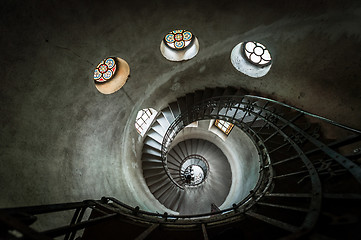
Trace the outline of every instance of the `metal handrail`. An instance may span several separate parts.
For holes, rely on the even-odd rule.
[[[163,139],[161,150],[161,155],[164,167],[167,165],[167,158],[168,146],[170,146],[173,139],[185,126],[180,124],[186,119],[187,119],[189,115],[194,114],[196,110],[207,104],[211,106],[208,107],[212,107],[212,103],[218,102],[222,102],[223,99],[228,100],[223,102],[224,106],[228,103],[243,103],[242,100],[246,98],[250,98],[258,100],[263,100],[268,102],[275,103],[279,105],[299,112],[300,113],[316,118],[346,130],[350,131],[354,133],[361,134],[361,130],[356,129],[336,122],[327,118],[314,114],[275,100],[263,97],[256,96],[252,95],[236,96],[233,95],[227,96],[215,97],[205,99],[190,108],[190,111],[178,115],[176,119],[171,123],[166,132]],[[177,185],[178,185],[175,181],[170,174],[167,174],[171,181]],[[223,106],[217,105],[218,109]],[[232,101],[236,99],[238,101]],[[249,104],[248,102],[243,104]],[[194,120],[200,120],[199,118]],[[164,170],[167,170],[166,166]]]
[[[162,159],[166,154],[168,149],[178,132],[182,130],[188,117],[193,116],[192,120],[211,119],[217,118],[231,121],[237,126],[243,129],[245,133],[249,135],[257,148],[260,155],[261,165],[261,171],[268,171],[269,176],[261,174],[255,188],[244,199],[228,208],[215,212],[191,215],[174,215],[166,213],[158,213],[141,210],[137,207],[132,207],[112,197],[104,197],[100,200],[86,200],[81,202],[14,208],[0,209],[0,224],[14,227],[13,223],[18,224],[16,229],[34,237],[29,239],[49,239],[48,236],[72,235],[74,238],[75,231],[120,216],[124,216],[141,222],[152,223],[156,222],[168,225],[187,225],[217,223],[224,221],[230,221],[235,217],[246,215],[257,217],[261,216],[252,212],[252,207],[256,204],[265,196],[291,196],[298,194],[286,193],[273,193],[270,187],[273,182],[272,162],[266,148],[265,142],[272,137],[272,133],[265,141],[250,126],[242,122],[248,112],[255,116],[254,121],[259,118],[267,124],[272,125],[281,136],[286,136],[282,128],[288,125],[291,130],[295,130],[307,136],[306,132],[298,127],[291,121],[284,118],[266,107],[269,102],[278,104],[278,105],[298,112],[298,116],[306,115],[317,118],[333,125],[357,134],[358,136],[326,145],[310,137],[310,142],[315,143],[316,148],[304,152],[300,155],[305,166],[309,167],[310,176],[313,186],[318,187],[302,195],[310,198],[310,206],[302,226],[284,226],[288,229],[299,231],[303,229],[307,232],[310,228],[314,227],[318,218],[320,211],[321,198],[327,196],[322,190],[317,173],[309,160],[306,156],[316,152],[321,151],[346,168],[351,174],[356,175],[354,169],[361,167],[353,167],[354,165],[343,165],[344,161],[349,164],[349,159],[333,151],[331,147],[359,141],[361,131],[335,122],[326,118],[319,116],[268,98],[249,95],[245,95],[241,97],[227,96],[210,98],[193,106],[189,111],[178,116],[168,129],[162,142]],[[72,222],[67,226],[60,227],[40,233],[29,231],[28,226],[19,222],[13,221],[18,213],[25,213],[25,218],[35,214],[43,214],[76,209]],[[89,207],[104,213],[105,215],[82,222],[82,213]],[[225,107],[233,108],[235,103],[239,104],[233,118],[226,115],[220,115],[219,111]],[[239,109],[245,113],[241,120],[233,119]],[[259,107],[248,99],[261,100],[267,103]],[[267,116],[274,116],[282,122],[283,127],[273,122]],[[294,140],[288,137],[287,141],[296,149],[301,150]],[[211,109],[211,113],[201,115],[196,111]],[[345,193],[354,198],[361,198],[361,194]],[[275,163],[287,161],[294,158],[292,157]],[[272,225],[272,220],[262,219]],[[216,114],[212,114],[213,109],[218,109]],[[329,193],[339,198],[344,197]],[[250,108],[258,108],[258,112]],[[109,200],[116,204],[110,205]],[[48,235],[42,238],[41,234]]]
[[[356,129],[336,122],[327,118],[309,112],[287,104],[285,103],[279,102],[279,101],[263,97],[256,96],[252,95],[244,95],[245,97],[250,98],[261,100],[264,100],[270,102],[275,103],[293,110],[295,110],[299,112],[312,117],[317,118],[338,127],[344,128],[343,129],[351,131],[355,133],[361,134],[361,130]],[[229,96],[224,96],[227,97],[231,97]]]

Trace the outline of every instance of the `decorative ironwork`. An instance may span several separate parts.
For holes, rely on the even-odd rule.
[[[350,146],[360,140],[361,131],[344,126],[334,122],[273,100],[254,96],[244,96],[253,101],[264,101],[265,104],[254,105],[254,109],[250,110],[250,114],[254,116],[253,120],[247,120],[234,114],[232,122],[252,138],[261,156],[260,168],[261,174],[256,186],[241,202],[234,204],[230,207],[209,213],[193,215],[174,215],[148,212],[127,205],[113,198],[107,197],[97,201],[86,201],[79,203],[52,205],[26,208],[6,209],[0,210],[0,222],[8,228],[17,230],[29,238],[48,239],[47,236],[55,237],[65,235],[67,240],[78,230],[96,223],[106,221],[114,217],[125,217],[127,221],[142,222],[148,223],[148,228],[139,236],[145,236],[155,229],[160,225],[165,228],[170,227],[182,229],[202,226],[203,233],[207,224],[220,225],[242,221],[244,215],[292,233],[289,238],[302,237],[316,227],[316,223],[323,220],[319,216],[321,212],[329,216],[338,216],[338,207],[343,207],[347,210],[348,204],[357,204],[361,198],[359,188],[361,181],[361,168],[346,156],[334,150],[339,147]],[[72,209],[76,210],[69,226],[57,228],[40,233],[34,231],[24,224],[15,225],[14,216],[33,215]],[[188,118],[188,114],[194,114],[196,109],[203,114],[197,114],[197,120],[206,119],[217,119],[230,121],[230,116],[213,111],[207,111],[208,105],[212,106],[218,102],[219,99],[209,99],[205,102],[191,108],[189,112],[185,112],[178,116],[168,129],[164,138],[161,152],[165,168],[167,170],[167,150],[173,139],[185,126],[183,120]],[[344,140],[326,144],[322,142],[318,134],[307,133],[298,122],[307,121],[304,115],[323,120],[324,123],[353,134]],[[337,170],[342,170],[343,177],[347,177],[346,186],[343,192],[339,181],[334,192],[332,182],[326,180],[337,175]],[[285,154],[281,147],[285,142],[279,140],[274,147],[276,139],[285,139],[287,146],[291,146],[293,150],[281,160],[272,156],[280,151]],[[240,120],[265,123],[274,131],[265,136],[256,133],[259,127],[265,124],[250,124]],[[95,208],[99,215],[95,218],[83,221],[81,215],[87,207]],[[277,208],[289,212],[291,217],[279,220],[277,216]],[[281,116],[280,112],[292,111],[299,111],[296,117],[286,119],[287,114]],[[244,110],[246,102],[234,106],[235,112]],[[330,200],[334,201],[330,208],[326,205],[321,208],[321,202]],[[296,199],[292,205],[282,204],[286,199]],[[279,168],[289,170],[281,174],[277,174]],[[262,212],[262,207],[276,210]],[[297,162],[301,166],[296,170],[292,170]],[[331,224],[342,224],[342,221],[335,220]],[[271,105],[277,105],[278,112],[273,110]],[[299,223],[294,223],[293,218],[301,219]],[[277,191],[277,186],[281,186],[282,191]],[[272,149],[277,149],[272,153],[266,149]],[[257,204],[261,208],[254,208]],[[278,121],[271,120],[270,116]],[[219,112],[223,107],[218,107]],[[351,188],[351,183],[356,188]],[[284,186],[289,186],[286,191]],[[322,189],[327,188],[327,193]],[[329,177],[323,178],[323,174]],[[345,212],[343,216],[349,216]],[[298,201],[303,204],[297,205]],[[295,183],[299,185],[289,185]]]
[[[272,60],[269,50],[262,44],[254,41],[250,41],[242,44],[242,54],[247,61],[254,65],[263,67],[271,64],[271,60]]]
[[[102,83],[106,82],[112,78],[114,76],[117,69],[116,59],[112,57],[105,59],[99,63],[95,70],[94,71],[94,81],[98,83]]]
[[[165,165],[166,165],[167,148],[177,134],[183,127],[183,119],[187,118],[189,114],[194,114],[197,108],[196,120],[207,119],[216,119],[233,122],[235,126],[240,128],[253,139],[259,149],[262,158],[260,171],[261,175],[259,181],[251,194],[240,203],[236,205],[240,212],[244,212],[248,215],[283,229],[294,232],[301,231],[301,229],[312,229],[317,223],[321,209],[322,185],[330,184],[320,177],[325,173],[329,173],[330,168],[325,165],[319,167],[313,157],[314,153],[322,154],[333,162],[338,164],[343,170],[343,174],[348,173],[356,180],[356,185],[361,183],[361,168],[348,159],[320,141],[317,129],[307,132],[309,128],[304,129],[304,125],[308,126],[308,119],[303,116],[313,117],[355,134],[361,135],[361,131],[341,125],[332,121],[273,100],[261,97],[245,95],[239,103],[234,105],[235,99],[218,97],[206,99],[192,108],[178,116],[168,129],[164,137],[161,154]],[[306,212],[303,222],[298,226],[289,223],[276,220],[269,216],[252,212],[252,207],[259,203],[269,207],[279,207],[293,211]],[[292,196],[297,197],[308,198],[309,205],[307,208],[266,203],[262,203],[263,198],[267,196],[267,198]],[[290,179],[295,179],[295,184],[311,184],[307,193],[298,194],[291,192],[276,193],[270,194],[270,186],[286,184],[290,184]],[[301,170],[288,172],[277,175],[275,168],[288,169],[287,165],[292,166],[297,158],[300,165]],[[233,103],[232,115],[221,109],[228,108]],[[280,154],[287,157],[283,160],[271,157]],[[258,134],[260,129],[267,126],[267,133]],[[306,151],[312,144],[318,151]],[[306,183],[302,180],[305,175],[310,181]],[[294,110],[299,114],[285,114]],[[252,118],[244,117],[247,113],[254,116]],[[238,111],[245,113],[239,116]],[[258,104],[249,104],[257,101]],[[288,152],[285,146],[290,147]],[[357,137],[351,142],[356,142]],[[293,118],[285,118],[289,115]]]
[[[191,45],[194,39],[194,37],[192,33],[190,31],[186,30],[174,30],[165,35],[164,39],[163,39],[166,45],[171,48],[177,50],[181,50],[186,48]]]

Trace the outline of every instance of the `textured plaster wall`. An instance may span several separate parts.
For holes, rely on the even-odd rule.
[[[1,133],[0,140],[0,207],[4,207],[74,201],[111,195],[133,206],[138,204],[150,210],[155,203],[144,199],[148,196],[132,182],[142,182],[139,162],[142,138],[134,130],[134,120],[139,108],[152,107],[158,110],[185,93],[206,87],[227,86],[242,87],[250,91],[274,98],[354,127],[361,128],[361,83],[360,79],[361,55],[361,6],[359,1],[314,1],[310,2],[278,1],[203,1],[181,2],[157,1],[151,2],[121,1],[19,1],[3,0],[0,4],[1,87],[0,92]],[[237,72],[230,63],[230,52],[237,43],[247,40],[258,40],[269,48],[275,60],[270,72],[262,78],[254,79]],[[120,56],[130,64],[131,77],[121,91],[111,95],[102,95],[96,89],[92,81],[92,71],[101,59],[107,56]],[[199,38],[200,50],[195,59],[180,63],[170,62],[163,58],[159,50],[159,45],[164,34],[174,28],[188,28]]]

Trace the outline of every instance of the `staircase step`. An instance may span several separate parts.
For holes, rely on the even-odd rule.
[[[158,199],[159,199],[159,197],[163,192],[169,185],[173,185],[173,184],[167,176],[167,178],[156,184],[153,184],[153,186],[149,186],[150,189],[154,196]]]
[[[174,120],[175,119],[170,108],[171,107],[167,107],[163,109],[162,112],[163,115],[167,120],[170,125]]]
[[[178,143],[178,145],[183,153],[184,153],[185,158],[186,157],[190,155],[187,144],[187,141],[183,141],[183,142]]]
[[[185,197],[186,197],[186,192],[184,191],[182,191],[179,198],[178,199],[176,206],[176,208],[175,208],[177,212],[180,212],[182,205],[183,202]]]
[[[186,112],[187,110],[186,97],[180,97],[182,98],[177,98],[177,101],[180,111],[181,114]]]
[[[151,128],[154,129],[163,139],[163,135],[164,136],[167,129],[163,128],[164,127],[157,122],[155,122],[152,126]]]
[[[163,167],[161,168],[147,169],[143,169],[143,174],[145,178],[149,176],[150,177],[160,175],[165,175],[165,173]]]
[[[157,117],[157,121],[165,130],[168,129],[168,128],[170,125],[167,119],[161,114]]]
[[[152,128],[148,131],[147,136],[151,138],[157,142],[161,144],[162,144],[163,138],[161,135]]]
[[[180,147],[181,146],[177,145],[171,149],[178,155],[180,160],[182,160],[186,157],[185,153],[186,154]]]
[[[236,96],[243,96],[248,94],[248,91],[244,90],[246,89],[240,88],[238,89],[237,90],[234,94]]]
[[[173,189],[172,194],[169,194],[169,199],[168,197],[165,201],[165,205],[168,206],[169,206],[170,209],[175,209],[173,210],[177,209],[177,205],[179,204],[180,193],[181,195],[182,190],[176,187],[174,187],[174,191]]]
[[[194,106],[194,93],[189,93],[187,94],[186,95],[186,105],[188,113],[189,113],[188,118],[187,122],[190,123],[194,122],[195,118],[196,117],[192,114],[190,114],[191,111],[193,106]]]
[[[177,118],[180,114],[180,110],[177,102],[173,102],[169,104],[169,107],[172,113],[174,118]]]
[[[163,169],[163,164],[159,162],[147,161],[143,161],[142,164],[143,169]]]
[[[171,150],[168,152],[168,156],[167,161],[177,163],[178,165],[181,164],[182,160],[182,159],[178,154],[177,152]]]
[[[201,90],[196,90],[194,94],[194,103],[196,104],[201,102],[202,101],[203,93],[205,91]]]
[[[157,198],[158,198],[158,200],[164,204],[165,204],[167,199],[173,195],[173,191],[175,186],[173,185],[175,184],[171,183],[166,185],[157,193],[159,194]]]
[[[161,144],[150,137],[148,136],[147,135],[144,141],[144,145],[149,146],[160,151],[161,149]]]
[[[233,96],[237,91],[237,89],[232,87],[226,87],[225,91],[223,92],[223,96]]]
[[[187,151],[188,156],[189,155],[194,154],[195,151],[193,151],[192,141],[191,140],[188,140],[184,141]]]
[[[142,160],[145,161],[150,161],[155,162],[159,161],[157,162],[162,162],[162,158],[159,156],[147,153],[143,153],[142,156]]]
[[[212,97],[213,95],[213,93],[214,89],[210,88],[205,88],[203,95],[203,99],[201,100],[204,100]]]
[[[225,91],[225,89],[224,88],[216,87],[213,92],[212,97],[218,97],[222,96]]]
[[[161,152],[159,150],[155,150],[155,149],[148,146],[143,146],[142,153],[152,154],[152,155],[161,157]]]
[[[175,181],[179,182],[180,178],[179,171],[173,170],[169,170],[169,172],[172,177]]]
[[[197,150],[198,153],[203,156],[203,152],[204,154],[205,149],[207,146],[207,141],[203,141],[205,140],[198,139]]]
[[[162,177],[165,175],[164,169],[153,169],[149,170],[143,171],[144,177],[145,179],[153,177],[161,178]]]
[[[155,184],[160,183],[167,179],[168,177],[163,171],[163,174],[154,175],[150,176],[148,176],[145,178],[148,185],[149,186],[151,186]]]

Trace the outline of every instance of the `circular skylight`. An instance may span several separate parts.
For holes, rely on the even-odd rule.
[[[265,66],[270,64],[271,62],[271,56],[269,51],[263,44],[253,41],[248,41],[250,42],[245,42],[242,47],[242,51],[245,57],[250,63],[261,66]]]
[[[188,46],[190,45],[194,38],[193,39],[193,35],[190,31],[184,30],[174,30],[170,32],[164,37],[164,41],[167,45],[169,47],[173,49],[179,50],[184,49]]]

